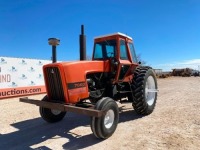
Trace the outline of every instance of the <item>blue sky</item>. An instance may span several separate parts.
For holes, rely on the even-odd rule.
[[[158,68],[168,70],[172,68],[189,67],[196,69],[200,66],[200,0],[114,0],[99,1],[95,0],[72,0],[74,1],[62,0],[58,1],[52,0],[0,0],[0,56],[44,59],[50,59],[51,55],[51,48],[48,44],[47,40],[51,37],[55,37],[60,38],[61,42],[57,49],[57,54],[58,60],[65,61],[79,60],[79,37],[81,24],[85,24],[85,33],[87,37],[87,55],[92,56],[93,41],[95,36],[118,32],[124,33],[132,37],[135,45],[136,53],[141,55],[142,59],[154,68]]]

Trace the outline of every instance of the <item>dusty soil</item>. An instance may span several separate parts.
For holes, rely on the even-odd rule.
[[[95,138],[92,133],[90,127],[90,119],[89,117],[72,113],[67,113],[66,117],[60,122],[53,124],[49,124],[40,118],[39,112],[37,106],[19,102],[18,98],[3,100],[0,101],[0,110],[1,114],[0,127],[0,149],[40,149],[44,150],[53,149],[59,150],[60,149],[107,149],[111,150],[122,149],[138,150],[171,149],[178,150],[189,149],[193,150],[200,149],[200,77],[187,77],[183,78],[179,77],[172,77],[165,79],[158,79],[159,92],[156,107],[154,111],[151,115],[143,117],[137,115],[132,108],[131,104],[127,104],[119,105],[121,111],[120,114],[120,118],[118,126],[114,134],[108,140],[100,140]],[[30,98],[40,99],[45,95],[38,95],[36,96],[30,96]]]

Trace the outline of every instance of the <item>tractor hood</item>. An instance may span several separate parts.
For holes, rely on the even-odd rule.
[[[86,74],[90,73],[101,72],[108,72],[109,70],[109,61],[77,61],[75,62],[61,63],[63,66],[66,78],[70,79],[71,82],[77,82],[77,80],[82,80],[82,81],[86,80]]]
[[[85,61],[65,62],[55,63],[44,65],[43,68],[44,75],[46,88],[47,89],[47,93],[50,98],[55,99],[54,97],[58,97],[57,94],[61,91],[63,91],[64,95],[62,94],[65,100],[66,102],[71,103],[75,103],[80,99],[89,97],[88,92],[88,88],[87,84],[86,75],[90,73],[105,72],[109,72],[110,68],[110,64],[108,59],[107,61]],[[59,99],[63,99],[63,98],[59,98]],[[54,93],[56,94],[51,94]]]

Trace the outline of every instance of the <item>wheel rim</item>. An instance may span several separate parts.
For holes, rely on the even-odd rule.
[[[107,129],[111,128],[112,124],[113,126],[114,120],[114,111],[113,110],[109,110],[109,112],[108,110],[104,118],[104,125]]]
[[[59,110],[51,109],[52,114],[57,115],[58,115],[62,112]]]
[[[156,94],[158,90],[156,88],[155,79],[151,76],[149,76],[146,81],[145,92],[145,99],[149,106],[153,105],[153,104],[155,100]]]

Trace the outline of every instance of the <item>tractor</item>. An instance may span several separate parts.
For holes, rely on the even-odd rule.
[[[148,115],[152,113],[155,107],[157,96],[157,92],[158,90],[156,76],[152,68],[148,66],[142,66],[137,60],[132,38],[124,34],[118,32],[117,33],[96,37],[94,39],[94,44],[92,60],[88,60],[67,62],[55,62],[43,66],[43,71],[45,84],[47,95],[41,100],[37,100],[25,98],[20,98],[20,102],[30,103],[39,106],[39,111],[42,118],[49,123],[54,123],[62,120],[66,114],[66,112],[73,112],[91,116],[91,130],[96,137],[102,139],[107,139],[114,133],[117,127],[119,119],[119,112],[118,103],[131,103],[136,113],[140,115]],[[57,39],[51,39],[50,42],[53,46],[59,44]]]

